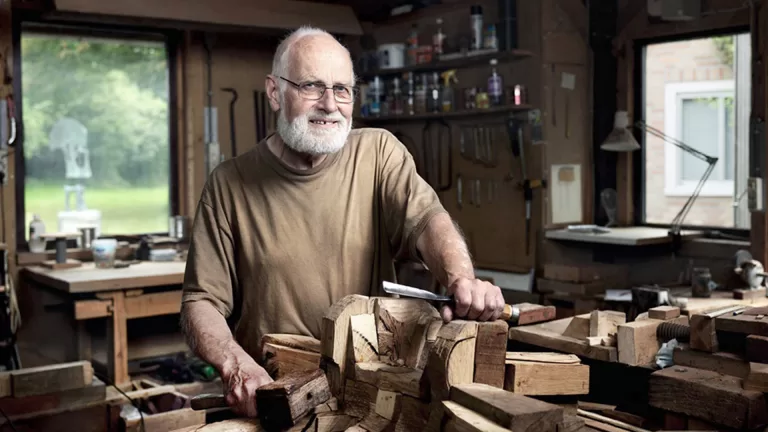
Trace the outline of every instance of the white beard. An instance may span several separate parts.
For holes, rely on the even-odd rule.
[[[338,112],[331,115],[325,114],[311,114],[312,118],[320,118],[339,122],[335,128],[324,129],[311,127],[309,120],[310,114],[304,114],[296,118],[291,122],[287,121],[284,110],[280,110],[277,123],[277,129],[278,133],[286,145],[293,150],[299,153],[313,155],[323,155],[335,153],[342,149],[351,130],[351,124]]]

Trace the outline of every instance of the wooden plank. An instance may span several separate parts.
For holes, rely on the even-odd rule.
[[[651,406],[661,409],[691,416],[720,425],[740,429],[754,429],[768,424],[768,414],[765,397],[762,392],[743,389],[741,379],[698,369],[675,366],[655,372],[651,375],[650,382],[649,402]]]
[[[129,297],[125,299],[126,318],[131,319],[176,314],[180,312],[182,294],[182,290],[174,290],[165,292],[145,294]]]
[[[306,372],[284,377],[280,380],[269,383],[256,390],[257,403],[259,407],[259,416],[265,428],[277,430],[294,426],[298,420],[319,404],[325,403],[331,398],[331,394],[327,378],[319,368],[311,372]]]
[[[746,378],[749,372],[749,363],[740,356],[736,354],[724,352],[710,353],[691,349],[687,346],[683,345],[674,349],[673,356],[674,365],[685,366],[719,373],[743,379]]]
[[[466,407],[452,401],[442,401],[442,407],[444,415],[447,419],[447,423],[444,430],[446,431],[469,432],[508,432],[509,430],[495,423],[489,419]]]
[[[652,308],[648,310],[649,318],[653,319],[666,320],[677,318],[680,314],[680,308],[675,306],[657,306],[659,307]]]
[[[90,361],[78,361],[74,362],[20,369],[12,371],[0,372],[0,376],[10,376],[13,397],[23,397],[83,388],[91,385],[93,378],[93,370]]]
[[[573,317],[563,333],[563,337],[564,336],[570,337],[576,339],[583,339],[589,336],[590,330],[591,314],[583,314],[581,315],[577,315]]]
[[[508,338],[508,331],[509,327],[506,322],[499,320],[492,322],[484,322],[478,323],[477,337],[476,341],[475,352],[474,382],[486,384],[500,388],[504,388],[506,350]]]
[[[749,371],[743,382],[743,389],[752,390],[763,392],[763,393],[768,392],[768,365],[760,363],[749,363]]]
[[[566,229],[546,231],[545,235],[546,239],[564,240],[600,244],[613,244],[618,245],[633,246],[657,244],[666,244],[672,242],[667,229],[648,227],[638,227],[628,226],[611,228],[611,232],[598,234],[569,231]],[[702,233],[697,231],[681,231],[681,235],[684,240],[702,236]]]
[[[566,354],[542,352],[506,352],[506,360],[507,364],[510,362],[520,361],[521,362],[532,362],[556,364],[578,364],[582,361],[576,356],[571,354]]]
[[[47,389],[43,389],[45,393],[27,396],[17,397],[0,397],[0,408],[8,417],[13,417],[36,412],[67,409],[71,409],[81,405],[96,402],[104,402],[106,395],[106,387],[103,382],[94,379],[91,384],[87,386],[60,391],[50,391]]]
[[[265,360],[265,368],[270,375],[275,379],[279,379],[283,377],[301,372],[313,371],[319,368],[320,360],[320,354],[314,352],[301,350],[269,343],[264,343],[262,350],[262,354]]]
[[[638,366],[652,364],[660,346],[656,333],[658,326],[665,321],[660,320],[646,319],[648,320],[636,321],[624,324],[618,326],[617,341],[619,362],[634,366]]]
[[[557,425],[563,422],[563,409],[555,405],[486,385],[482,384],[464,384],[452,387],[450,393],[451,400],[485,417],[501,426],[517,432],[556,432]]]
[[[519,304],[512,305],[519,310],[519,317],[516,324],[520,326],[549,321],[555,318],[556,310],[554,306],[547,306],[529,303],[519,303]]]
[[[111,315],[111,308],[112,302],[107,300],[80,300],[74,302],[74,316],[76,320],[83,320],[106,317]]]
[[[597,360],[613,362],[618,361],[617,349],[613,347],[597,346],[591,346],[583,339],[579,340],[571,337],[563,336],[563,332],[568,326],[572,318],[566,318],[545,323],[519,327],[511,327],[509,331],[509,337],[511,340],[525,343],[560,352],[568,353]]]
[[[722,331],[745,334],[749,335],[768,336],[768,316],[758,315],[747,315],[745,310],[744,314],[734,316],[731,314],[726,314],[716,317],[714,326],[718,331]]]
[[[128,365],[127,320],[125,314],[125,293],[122,291],[115,291],[108,294],[112,300],[112,317],[108,320],[107,331],[107,366],[109,373],[110,379],[117,385],[128,383],[130,379]]]
[[[372,385],[381,390],[386,390],[406,394],[418,398],[426,398],[426,389],[420,385],[421,379],[424,371],[406,367],[394,366],[381,362],[363,362],[355,364],[355,379],[359,381]]]
[[[350,317],[354,315],[372,313],[372,300],[367,297],[359,295],[349,295],[332,305],[322,320],[321,333],[321,355],[329,361],[324,367],[330,379],[332,394],[338,398],[342,395],[346,368],[352,359],[348,359],[348,342],[350,338]]]
[[[590,369],[588,365],[578,364],[546,363],[537,362],[511,361],[506,364],[506,375],[504,389],[518,394],[536,396],[561,395],[581,395],[589,393],[589,381]]]

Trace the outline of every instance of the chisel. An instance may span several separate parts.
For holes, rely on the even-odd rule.
[[[425,300],[454,303],[454,298],[452,297],[439,295],[428,291],[408,286],[385,281],[383,281],[383,290],[390,294],[394,294],[412,298],[416,298]],[[519,308],[506,304],[505,304],[502,314],[499,318],[505,321],[517,322],[519,318],[520,314]]]

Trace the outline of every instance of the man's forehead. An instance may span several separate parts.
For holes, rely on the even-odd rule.
[[[341,82],[349,83],[352,73],[352,64],[348,53],[339,45],[334,46],[333,41],[323,43],[319,41],[304,44],[302,40],[294,48],[291,53],[293,58],[289,63],[291,71],[298,79],[308,79],[319,80],[331,83]]]

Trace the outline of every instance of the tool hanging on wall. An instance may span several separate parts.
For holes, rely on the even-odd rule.
[[[452,188],[453,178],[452,148],[451,133],[450,126],[442,119],[427,121],[423,129],[422,136],[422,143],[424,147],[424,154],[425,178],[432,186],[438,192],[446,191]],[[443,160],[447,159],[447,175],[443,173]],[[443,157],[443,149],[447,149],[447,158]],[[443,184],[443,178],[447,178],[447,184]],[[432,164],[434,164],[435,170],[432,169]]]
[[[508,132],[511,144],[511,149],[514,156],[520,160],[521,173],[522,179],[520,186],[522,187],[525,204],[525,233],[526,255],[530,254],[531,220],[531,208],[533,197],[533,189],[546,187],[545,180],[531,180],[528,175],[525,151],[525,145],[523,135],[524,121],[517,119],[514,115],[510,115],[507,122],[508,128]]]
[[[230,130],[231,148],[231,158],[235,158],[237,155],[236,139],[235,118],[235,105],[238,99],[238,95],[237,91],[233,88],[222,88],[221,91],[232,93],[232,98],[230,102],[229,111]]]
[[[212,47],[215,37],[210,33],[206,33],[204,37],[203,43],[206,54],[206,66],[207,72],[206,76],[207,98],[207,103],[204,111],[206,143],[205,160],[207,171],[209,174],[222,159],[219,143],[217,139],[217,110],[213,105],[212,74]]]

